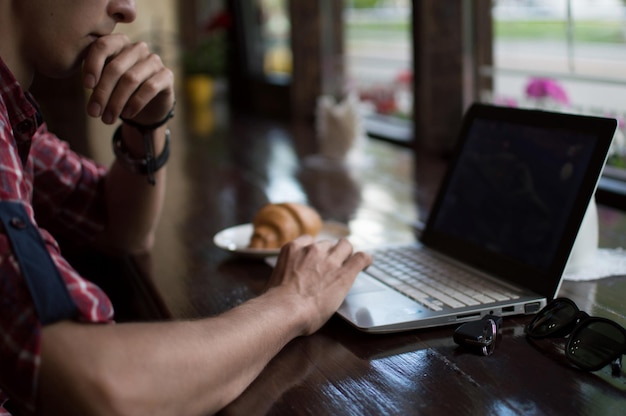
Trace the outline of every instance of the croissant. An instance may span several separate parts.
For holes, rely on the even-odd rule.
[[[253,219],[253,234],[250,238],[249,248],[268,249],[279,248],[286,243],[304,234],[308,234],[314,236],[318,234],[322,226],[322,221],[320,215],[312,208],[306,205],[295,203],[278,203],[274,204],[270,203],[262,207],[257,213]]]

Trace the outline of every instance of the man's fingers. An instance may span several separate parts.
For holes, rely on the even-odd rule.
[[[173,75],[171,71],[163,66],[161,60],[157,55],[151,54],[145,60],[138,62],[123,73],[117,80],[106,105],[103,118],[104,122],[112,122],[121,116],[125,118],[132,119],[161,93],[168,90],[169,86],[173,84]],[[167,112],[171,107],[170,100],[163,100],[164,108],[153,108],[151,113],[160,114]],[[153,114],[150,121],[154,121]],[[147,122],[143,124],[151,124]]]
[[[154,70],[149,64],[145,65],[145,60],[148,55],[144,53],[143,47],[133,46],[132,48],[124,50],[118,55],[112,58],[105,66],[102,71],[99,81],[93,90],[90,99],[89,107],[90,115],[96,117],[103,116],[103,122],[112,123],[120,115],[128,99],[147,77],[151,75]]]
[[[373,260],[371,256],[363,252],[356,252],[345,261],[344,265],[351,271],[360,271],[366,268],[371,265]]]
[[[99,82],[102,74],[103,69],[109,60],[121,52],[130,42],[125,35],[117,34],[100,38],[93,42],[88,51],[83,64],[83,74],[85,88],[94,89]]]
[[[121,112],[115,114],[128,119],[135,118],[142,110],[160,94],[168,90],[169,86],[173,84],[173,80],[174,76],[171,70],[163,66],[159,68],[155,68],[156,72],[151,72],[149,77],[139,84],[137,89],[135,89],[130,97],[125,98],[123,92],[119,98],[119,102],[122,107]],[[111,103],[118,101],[116,94],[117,91],[132,90],[133,84],[126,86],[118,85],[111,100]],[[166,111],[170,109],[172,105],[168,105],[162,109],[154,109],[157,114],[164,110]],[[157,55],[151,55],[157,58],[160,63],[160,59]]]
[[[331,248],[330,247],[330,252],[338,256],[342,259],[342,262],[351,255],[353,251],[353,247],[351,243],[345,238],[341,238],[333,244]]]
[[[368,267],[372,262],[371,256],[363,252],[354,252],[354,246],[346,239],[341,237],[330,250],[333,255],[337,255],[342,263],[347,266],[349,272],[358,271]]]
[[[334,263],[335,267],[346,267],[350,273],[355,273],[367,267],[371,264],[372,260],[370,256],[362,252],[353,253],[353,246],[347,239],[342,238],[335,242],[329,240],[315,241],[313,237],[307,236],[302,236],[297,239],[285,245],[282,249],[276,265],[276,268],[282,271],[286,267],[288,259],[295,251],[304,250],[305,254],[301,261],[306,261],[305,258],[311,256],[320,260],[327,261],[329,265]]]
[[[132,118],[163,90],[172,83],[173,76],[169,70],[165,69],[160,58],[150,52],[147,44],[141,42],[134,44],[126,44],[120,51],[116,48],[118,42],[111,42],[113,46],[101,49],[94,47],[95,52],[89,54],[85,70],[93,74],[92,67],[103,64],[103,56],[112,53],[116,55],[109,55],[100,71],[96,69],[94,77],[96,81],[88,105],[88,113],[94,117],[101,117],[105,123],[113,123],[125,111],[131,115],[127,118]]]
[[[310,235],[305,234],[298,237],[289,243],[285,244],[286,245],[282,247],[289,246],[293,246],[300,247],[309,245],[314,243],[315,241],[314,237]]]
[[[280,271],[284,271],[289,258],[292,254],[291,253],[314,242],[314,238],[309,235],[302,235],[291,242],[286,244],[281,247],[278,259],[275,268],[275,272]]]

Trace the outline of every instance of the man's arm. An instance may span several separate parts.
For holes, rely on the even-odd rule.
[[[150,51],[145,43],[131,43],[125,35],[110,35],[98,39],[90,48],[85,60],[83,68],[84,85],[93,91],[87,105],[87,112],[93,117],[100,117],[106,124],[114,124],[120,117],[146,127],[165,120],[175,104],[173,72],[165,67],[159,57]],[[142,252],[151,245],[165,191],[165,167],[155,173],[155,185],[148,183],[147,176],[132,172],[117,158],[111,167],[106,179],[106,195],[108,215],[107,232],[101,237],[108,245],[127,252]],[[144,132],[124,122],[121,128],[121,137],[123,145],[131,157],[138,159],[145,157]],[[165,145],[165,133],[168,126],[164,125],[146,134],[153,143],[155,157],[161,154]]]
[[[152,246],[155,231],[165,196],[166,166],[154,173],[155,185],[149,184],[146,176],[134,173],[116,159],[110,168],[105,180],[105,197],[107,205],[108,220],[106,231],[100,238],[105,240],[107,245],[128,253],[139,253],[144,252]],[[122,140],[142,149],[133,152],[128,144],[129,152],[143,158],[142,137],[135,128],[127,125],[122,125]],[[153,133],[155,155],[160,155],[164,147],[166,125]]]
[[[92,325],[64,322],[45,327],[43,331],[41,371],[39,397],[43,414],[52,409],[63,414],[98,415],[136,414],[191,415],[215,412],[236,398],[258,375],[273,356],[294,337],[313,333],[336,311],[352,284],[357,273],[372,261],[363,253],[352,254],[352,245],[343,239],[336,246],[326,241],[312,245],[311,237],[302,237],[284,247],[266,293],[220,316],[191,322],[147,323],[107,325]]]

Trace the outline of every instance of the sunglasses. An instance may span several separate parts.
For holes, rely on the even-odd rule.
[[[626,329],[612,320],[599,317],[591,317],[585,312],[580,310],[574,302],[566,298],[556,298],[544,307],[525,328],[526,336],[533,339],[568,337],[565,349],[565,354],[569,362],[581,369],[587,371],[596,371],[612,363],[612,373],[616,376],[620,376],[622,355],[626,353]]]

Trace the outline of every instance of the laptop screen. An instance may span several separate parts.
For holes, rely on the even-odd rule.
[[[455,157],[445,179],[423,236],[424,242],[489,272],[506,276],[516,283],[531,287],[539,293],[552,297],[557,287],[579,227],[602,168],[615,126],[615,120],[535,111],[484,106],[470,109],[465,120]]]
[[[587,134],[558,129],[547,131],[541,128],[493,120],[477,119],[470,126],[466,143],[453,174],[434,226],[437,231],[448,233],[489,250],[537,267],[548,267],[555,253],[567,218],[587,169],[595,143],[595,137]]]

